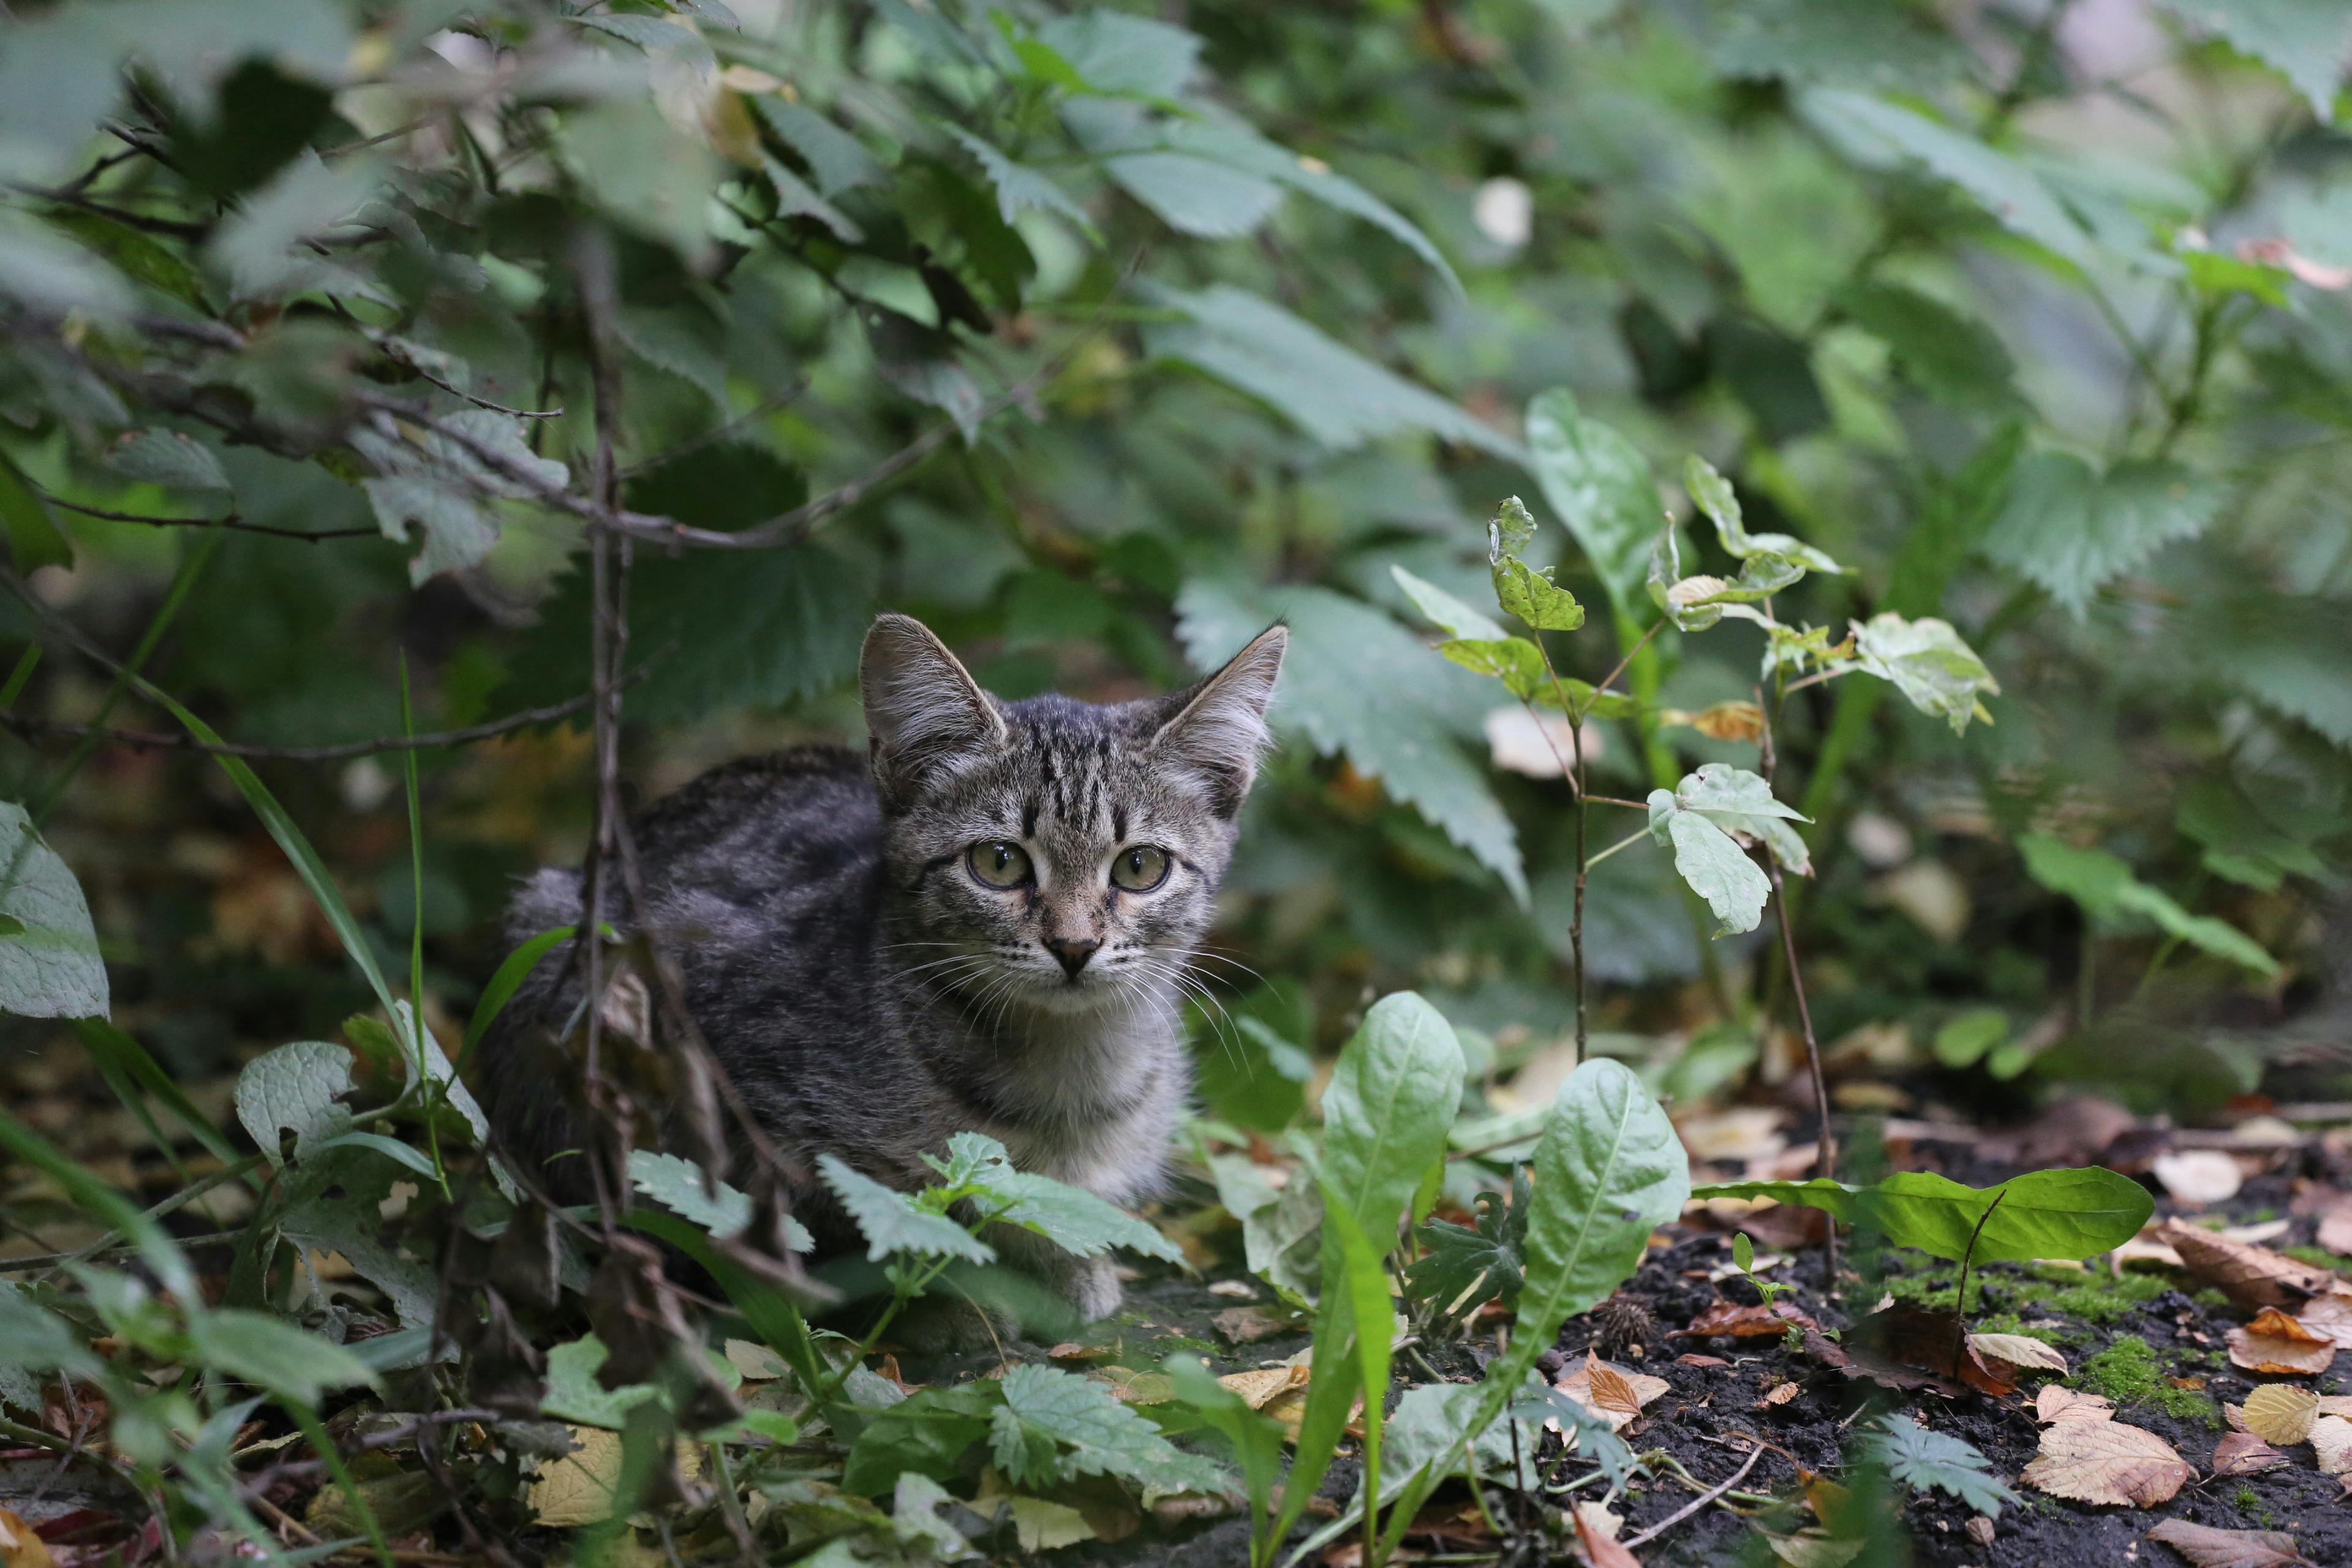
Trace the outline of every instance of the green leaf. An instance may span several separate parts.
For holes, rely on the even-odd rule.
[[[2008,1015],[1999,1007],[1974,1008],[1958,1015],[1939,1028],[1932,1042],[1933,1054],[1941,1065],[1959,1070],[1972,1066],[2009,1037],[2010,1024]]]
[[[993,1414],[1003,1406],[1001,1384],[987,1382],[926,1388],[866,1419],[851,1447],[841,1481],[845,1491],[868,1497],[894,1489],[902,1474],[919,1474],[941,1480],[961,1479],[963,1455],[989,1436]]]
[[[1538,630],[1570,631],[1582,626],[1585,613],[1570,593],[1553,585],[1547,572],[1538,572],[1518,560],[1507,559],[1494,563],[1491,569],[1497,600],[1504,609]]]
[[[1508,633],[1497,623],[1448,592],[1398,565],[1391,565],[1392,579],[1402,588],[1423,616],[1444,630],[1452,639],[1485,642],[1507,640]]]
[[[2219,34],[2234,48],[2280,71],[2310,103],[2318,120],[2330,122],[2348,44],[2352,46],[2352,15],[2334,0],[2163,0],[2166,8],[2190,23]]]
[[[2152,922],[2172,937],[2266,977],[2279,973],[2279,963],[2256,942],[2218,918],[2192,915],[2164,892],[2137,879],[2126,861],[2104,850],[2076,847],[2047,835],[2030,834],[2018,840],[2029,874],[2042,886],[2076,900],[2096,921],[2124,923],[2141,919]]]
[[[828,1152],[818,1157],[820,1173],[868,1242],[868,1258],[877,1262],[894,1254],[944,1256],[983,1264],[995,1261],[995,1251],[950,1219],[916,1208],[908,1197],[855,1170]]]
[[[1522,456],[1517,444],[1447,400],[1368,360],[1270,301],[1226,284],[1193,293],[1160,289],[1152,302],[1183,312],[1186,321],[1148,328],[1145,342],[1152,357],[1182,361],[1266,403],[1325,446],[1345,450],[1384,437],[1417,429],[1515,461]]]
[[[1282,188],[1257,176],[1189,153],[1156,151],[1109,158],[1104,166],[1118,184],[1180,233],[1205,238],[1230,238],[1252,232],[1281,204]]]
[[[1854,285],[1840,293],[1836,303],[1849,320],[1887,345],[1906,377],[1927,394],[1958,408],[2009,410],[2020,402],[2013,383],[2015,365],[2006,345],[1986,323],[1928,294],[1900,285],[1874,280]]]
[[[148,428],[123,433],[109,447],[102,459],[105,467],[131,479],[180,489],[227,492],[233,488],[214,453],[186,435],[174,431]]]
[[[0,802],[0,1010],[28,1017],[108,1017],[110,1013],[110,985],[87,902],[71,869],[43,840],[23,806]]]
[[[1927,91],[1966,75],[1973,60],[1967,48],[1937,23],[1936,14],[1878,0],[1747,0],[1726,13],[1708,53],[1718,74],[1739,79],[1776,78],[1793,82],[1822,82],[1858,87]]]
[[[1962,190],[1999,223],[2076,266],[2090,267],[2097,261],[2093,240],[2032,170],[1978,139],[1902,105],[1843,89],[1817,89],[1802,99],[1802,111],[1852,157],[1876,166],[1908,159]]]
[[[472,566],[487,555],[499,538],[498,525],[482,506],[481,496],[529,499],[535,492],[472,454],[461,439],[495,453],[506,465],[534,476],[541,485],[561,489],[569,476],[565,464],[531,454],[518,418],[486,409],[467,409],[441,418],[449,435],[418,426],[401,426],[389,421],[352,430],[349,443],[374,469],[361,484],[387,538],[406,543],[412,525],[422,532],[422,547],[410,564],[411,583],[421,584],[438,573]]]
[[[1465,719],[1483,711],[1486,694],[1470,676],[1449,669],[1393,619],[1372,607],[1328,590],[1302,586],[1260,591],[1202,578],[1188,582],[1178,599],[1179,634],[1195,668],[1212,669],[1277,618],[1289,624],[1290,642],[1274,721],[1303,729],[1318,752],[1344,753],[1359,772],[1378,778],[1391,796],[1412,807],[1501,878],[1515,898],[1525,899],[1526,882],[1515,830],[1492,792],[1482,769],[1466,759],[1455,740]]]
[[[1296,1183],[1278,1188],[1266,1180],[1264,1171],[1244,1155],[1213,1155],[1208,1162],[1220,1203],[1243,1224],[1245,1266],[1295,1306],[1308,1306],[1317,1289],[1318,1256],[1315,1244],[1319,1234],[1322,1205],[1308,1184]]]
[[[1252,1520],[1263,1520],[1271,1513],[1271,1490],[1282,1473],[1283,1430],[1278,1424],[1254,1409],[1236,1394],[1218,1382],[1207,1365],[1194,1355],[1171,1355],[1163,1366],[1178,1399],[1192,1408],[1204,1423],[1227,1439],[1250,1500]]]
[[[1956,735],[1964,732],[1971,718],[1982,716],[1980,697],[1999,694],[2000,687],[1982,660],[1947,622],[1932,616],[1911,621],[1889,610],[1853,626],[1855,659],[1862,670],[1890,681],[1919,711],[1946,719]]]
[[[991,1419],[991,1443],[997,1468],[1016,1486],[1037,1486],[1081,1476],[1108,1475],[1170,1491],[1218,1492],[1227,1484],[1223,1471],[1210,1461],[1176,1448],[1144,1415],[1115,1396],[1106,1386],[1063,1370],[1032,1363],[1015,1367],[1002,1379],[1003,1404]]]
[[[652,1384],[630,1384],[607,1389],[598,1374],[610,1355],[607,1348],[593,1332],[551,1348],[546,1354],[542,1411],[547,1417],[619,1432],[625,1426],[628,1409],[649,1399],[659,1399],[661,1390]]]
[[[1595,1058],[1579,1066],[1561,1087],[1536,1152],[1526,1245],[1525,1281],[1509,1350],[1489,1365],[1454,1430],[1448,1455],[1427,1457],[1411,1471],[1388,1530],[1398,1540],[1433,1488],[1451,1472],[1450,1459],[1465,1438],[1481,1439],[1523,1390],[1540,1353],[1552,1346],[1563,1321],[1595,1306],[1631,1276],[1641,1261],[1652,1230],[1676,1218],[1691,1194],[1687,1157],[1670,1121],[1629,1068],[1613,1060]],[[1395,1458],[1402,1472],[1406,1462],[1402,1408],[1395,1418]]]
[[[818,193],[829,199],[862,186],[879,186],[887,183],[888,174],[858,139],[808,106],[773,95],[763,95],[754,100],[760,116],[807,164]]]
[[[672,1154],[637,1150],[628,1155],[628,1172],[635,1189],[705,1230],[716,1239],[738,1234],[751,1219],[751,1203],[748,1194],[722,1181],[716,1183],[716,1196],[706,1192],[702,1169],[692,1162]],[[786,1244],[794,1252],[814,1252],[814,1238],[796,1217],[785,1216]]]
[[[1768,784],[1758,775],[1720,763],[1709,763],[1682,779],[1675,791],[1654,790],[1648,797],[1650,832],[1658,843],[1673,850],[1677,872],[1706,901],[1720,923],[1719,935],[1753,931],[1770,895],[1770,879],[1727,834],[1734,830],[1764,840],[1790,869],[1809,873],[1809,855],[1801,838],[1786,823],[1805,818],[1772,797]]]
[[[1962,1438],[1920,1426],[1906,1414],[1885,1415],[1865,1438],[1864,1452],[1886,1468],[1889,1476],[1918,1491],[1938,1489],[1955,1497],[1979,1514],[1996,1518],[2003,1505],[2016,1501],[2016,1495],[2000,1480],[1984,1454]]]
[[[1044,1237],[1075,1256],[1094,1257],[1119,1247],[1170,1262],[1182,1262],[1182,1251],[1155,1227],[1094,1194],[1038,1173],[1015,1171],[1002,1143],[982,1134],[963,1131],[950,1136],[949,1162],[925,1156],[953,1191],[982,1201],[997,1222],[1013,1225]]]
[[[1000,217],[1011,225],[1023,210],[1036,209],[1058,213],[1071,220],[1082,232],[1098,239],[1098,231],[1078,203],[1048,176],[1009,157],[992,143],[961,127],[950,125],[950,133],[979,163],[995,192]]]
[[[539,933],[520,944],[503,960],[481,994],[468,1022],[461,1047],[461,1059],[468,1058],[516,992],[548,952],[573,937],[579,928],[568,925]]]
[[[1528,407],[1527,425],[1533,468],[1548,504],[1576,539],[1609,595],[1622,623],[1633,624],[1647,568],[1649,545],[1664,520],[1648,460],[1614,427],[1581,415],[1570,392],[1559,388],[1538,396]]]
[[[1396,1245],[1399,1221],[1423,1173],[1444,1151],[1445,1136],[1459,1106],[1465,1067],[1460,1047],[1445,1017],[1414,992],[1391,993],[1374,1005],[1341,1053],[1323,1098],[1324,1140],[1320,1180],[1344,1206],[1373,1247],[1376,1258],[1384,1258]]]
[[[1685,483],[1693,500],[1715,524],[1719,542],[1727,552],[1744,561],[1756,556],[1779,557],[1801,569],[1780,579],[1779,586],[1792,583],[1807,570],[1840,574],[1845,570],[1827,554],[1788,535],[1771,532],[1750,535],[1745,529],[1743,513],[1731,485],[1704,458],[1693,453],[1686,460]]]
[[[1811,875],[1810,855],[1801,837],[1787,824],[1809,820],[1795,809],[1773,798],[1769,785],[1760,775],[1723,763],[1706,763],[1682,780],[1675,794],[1683,808],[1698,813],[1727,830],[1743,833],[1767,842],[1785,867],[1801,875]]]
[[[295,1134],[294,1158],[301,1159],[317,1145],[352,1130],[352,1110],[342,1100],[353,1091],[352,1054],[343,1047],[327,1042],[299,1041],[278,1047],[247,1064],[238,1076],[234,1098],[240,1121],[273,1166],[283,1166],[282,1132],[290,1129]]]
[[[1102,94],[1124,94],[1148,99],[1171,99],[1182,91],[1196,74],[1202,41],[1199,36],[1173,24],[1106,9],[1091,9],[1048,18],[1037,26],[1035,37],[1076,72],[1087,90]]]
[[[11,558],[21,575],[45,565],[71,566],[73,560],[73,547],[59,528],[53,513],[4,450],[0,452],[0,529],[5,529]]]
[[[1534,643],[1524,638],[1507,637],[1496,641],[1449,640],[1439,644],[1437,651],[1451,662],[1475,673],[1498,678],[1512,696],[1532,701],[1549,696],[1549,680],[1542,653]]]
[[[2027,457],[2016,466],[2007,505],[1984,539],[1983,552],[2046,589],[2054,600],[2080,617],[2096,589],[2146,559],[2161,544],[2201,534],[2219,515],[2227,497],[2223,489],[2169,461],[2136,459],[2119,463],[2102,476],[2071,452],[2045,451]]]
[[[235,1309],[191,1311],[187,1328],[194,1360],[205,1366],[308,1405],[315,1404],[325,1390],[355,1385],[375,1386],[376,1373],[342,1346],[261,1312]]]
[[[1866,1188],[1824,1180],[1718,1184],[1699,1187],[1696,1196],[1763,1198],[1823,1209],[1843,1224],[1869,1224],[1888,1240],[1955,1263],[1969,1253],[1971,1234],[1976,1237],[1973,1257],[1977,1262],[2086,1258],[2110,1250],[2134,1237],[2153,1213],[2153,1197],[2139,1184],[2102,1167],[2037,1171],[1979,1190],[1930,1173],[1899,1173]]]
[[[1466,1227],[1436,1218],[1418,1229],[1423,1254],[1405,1269],[1406,1292],[1412,1300],[1446,1316],[1465,1319],[1489,1300],[1499,1300],[1507,1307],[1515,1307],[1524,1282],[1524,1253],[1530,1191],[1523,1169],[1514,1168],[1510,1197],[1489,1191],[1476,1194],[1474,1227]]]

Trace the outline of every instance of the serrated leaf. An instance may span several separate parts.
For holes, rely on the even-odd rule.
[[[1874,280],[1848,288],[1838,296],[1838,306],[1852,321],[1888,346],[1907,379],[1928,395],[1962,408],[2007,409],[2019,402],[2013,384],[2015,364],[2004,342],[1987,324],[1933,296],[1899,285]]]
[[[1224,1471],[1210,1461],[1177,1449],[1147,1417],[1094,1381],[1055,1368],[1026,1363],[1011,1370],[1001,1382],[1003,1402],[991,1419],[992,1455],[1008,1479],[1019,1486],[1042,1485],[1079,1476],[1108,1475],[1173,1491],[1221,1491],[1228,1482]]]
[[[2047,835],[2029,834],[2018,841],[2029,875],[2047,889],[2073,899],[2097,921],[2127,924],[2142,919],[2192,946],[2265,976],[2278,973],[2278,963],[2257,943],[2228,923],[2212,917],[2193,915],[2159,889],[2139,881],[2125,860],[2104,850],[2074,846]]]
[[[217,458],[208,448],[181,432],[147,428],[124,433],[109,446],[102,460],[107,468],[129,479],[180,489],[226,492],[233,489]]]
[[[916,1208],[908,1197],[853,1169],[833,1154],[819,1155],[819,1173],[866,1238],[868,1258],[877,1262],[894,1254],[944,1256],[983,1264],[995,1261],[995,1251],[950,1219]]]
[[[577,1425],[617,1431],[625,1426],[628,1410],[635,1405],[660,1397],[660,1390],[652,1384],[633,1384],[607,1389],[597,1375],[609,1356],[608,1348],[593,1333],[550,1348],[546,1354],[541,1409],[547,1417]]]
[[[1927,91],[1967,72],[1972,60],[1968,49],[1937,23],[1935,14],[1873,0],[1748,0],[1727,12],[1708,53],[1717,73],[1739,79],[1776,78],[1790,81]]]
[[[1448,660],[1472,672],[1497,678],[1513,696],[1531,702],[1548,696],[1549,682],[1543,656],[1535,644],[1524,638],[1507,637],[1496,641],[1477,641],[1456,638],[1439,643],[1437,651]]]
[[[1060,213],[1090,237],[1097,237],[1097,229],[1081,206],[1049,176],[1011,158],[992,143],[960,126],[949,126],[950,133],[980,164],[994,190],[1000,216],[1006,224],[1012,224],[1022,211],[1034,209]]]
[[[1181,152],[1155,151],[1112,157],[1103,165],[1118,184],[1180,233],[1205,238],[1229,238],[1252,232],[1281,204],[1282,188],[1255,175],[1205,158]]]
[[[352,1113],[341,1099],[353,1091],[352,1058],[346,1047],[328,1042],[299,1041],[277,1047],[247,1064],[238,1076],[234,1098],[240,1121],[274,1167],[283,1165],[282,1132],[290,1130],[295,1133],[294,1157],[299,1160],[319,1144],[351,1131]]]
[[[749,1195],[723,1181],[716,1183],[716,1195],[706,1191],[701,1167],[677,1155],[635,1149],[628,1157],[628,1170],[633,1187],[718,1238],[734,1236],[749,1223],[752,1205]],[[785,1221],[787,1246],[793,1251],[814,1252],[814,1239],[799,1219],[787,1215]]]
[[[1178,595],[1179,634],[1194,666],[1210,670],[1277,618],[1290,626],[1290,643],[1273,719],[1278,728],[1297,725],[1323,753],[1342,752],[1361,773],[1378,778],[1390,795],[1413,808],[1499,876],[1515,898],[1524,900],[1527,887],[1515,829],[1491,791],[1482,770],[1465,756],[1454,736],[1464,717],[1480,712],[1490,693],[1470,676],[1450,669],[1388,615],[1322,587],[1292,587],[1262,591],[1196,578]]]
[[[23,806],[0,802],[0,1010],[28,1017],[110,1017],[110,987],[86,900],[69,867],[43,840]]]
[[[2352,14],[2332,0],[2162,0],[2166,9],[2200,26],[2216,32],[2240,52],[2261,61],[2285,76],[2323,122],[2331,121],[2348,44],[2352,44]]]
[[[1529,405],[1526,421],[1532,465],[1548,504],[1575,538],[1603,584],[1621,620],[1630,621],[1635,615],[1648,563],[1648,549],[1664,519],[1655,483],[1646,458],[1615,428],[1581,414],[1571,393],[1560,388],[1539,395]]]
[[[1445,631],[1451,639],[1486,642],[1507,640],[1509,634],[1497,623],[1456,596],[1399,565],[1391,565],[1391,575],[1424,616]]]
[[[1810,820],[1772,796],[1769,784],[1759,774],[1715,762],[1705,764],[1681,781],[1675,794],[1683,809],[1696,812],[1726,829],[1745,834],[1767,843],[1785,867],[1800,875],[1811,875],[1809,849],[1790,823]]]
[[[1170,99],[1181,92],[1195,74],[1202,42],[1199,36],[1171,23],[1105,9],[1052,16],[1039,25],[1034,35],[1077,75],[1086,89],[1103,94],[1129,94],[1147,99]]]
[[[992,1416],[1002,1405],[1001,1384],[987,1382],[925,1388],[866,1417],[855,1438],[843,1473],[843,1489],[863,1497],[891,1489],[903,1474],[920,1474],[939,1479],[959,1479],[963,1455],[989,1436]]]
[[[1523,1252],[1530,1190],[1523,1169],[1515,1168],[1510,1196],[1486,1191],[1475,1194],[1474,1226],[1466,1227],[1436,1218],[1418,1230],[1423,1254],[1404,1270],[1409,1298],[1449,1316],[1465,1317],[1491,1299],[1514,1307],[1524,1281]]]
[[[1016,1171],[1002,1143],[982,1134],[961,1131],[950,1139],[950,1157],[945,1163],[926,1155],[950,1191],[979,1201],[997,1222],[1017,1226],[1044,1237],[1076,1257],[1095,1257],[1119,1247],[1169,1262],[1181,1262],[1182,1251],[1155,1227],[1094,1194],[1039,1173]]]
[[[1273,302],[1225,284],[1192,293],[1161,289],[1155,302],[1183,312],[1185,321],[1152,326],[1145,334],[1151,355],[1182,361],[1264,401],[1327,447],[1346,450],[1383,437],[1418,429],[1516,461],[1521,455],[1517,445],[1451,402],[1364,358]]]
[[[759,113],[784,142],[805,161],[815,182],[815,190],[825,198],[836,197],[860,186],[881,185],[887,181],[887,173],[858,139],[808,106],[773,95],[763,95],[754,100]]]
[[[1658,843],[1672,849],[1677,872],[1708,904],[1720,923],[1719,935],[1754,930],[1770,893],[1770,881],[1726,830],[1739,831],[1766,841],[1787,865],[1803,874],[1811,869],[1806,846],[1786,821],[1805,819],[1770,796],[1769,787],[1759,776],[1719,763],[1710,763],[1683,779],[1675,791],[1655,790],[1648,797],[1650,832]]]
[[[2167,460],[2129,460],[2101,473],[2073,453],[2048,451],[2032,454],[2017,464],[2007,505],[1984,539],[1983,552],[2045,588],[2055,601],[2080,617],[2096,590],[2169,542],[2198,536],[2219,516],[2227,498],[2221,487]]]
[[[1538,630],[1570,631],[1582,626],[1584,611],[1570,593],[1553,584],[1547,573],[1538,572],[1513,558],[1495,563],[1491,570],[1498,603],[1505,610]]]
[[[1979,1514],[1996,1518],[2003,1505],[2017,1500],[2014,1493],[2000,1479],[1984,1453],[1959,1437],[1922,1427],[1905,1414],[1886,1415],[1871,1434],[1866,1451],[1885,1467],[1889,1476],[1918,1491],[1938,1489],[1960,1500]]]
[[[2090,1503],[2115,1506],[2152,1507],[2170,1500],[2197,1472],[2157,1434],[2116,1420],[2061,1420],[2044,1428],[2036,1458],[2025,1467],[2020,1480],[2051,1495]]]
[[[1982,696],[2000,694],[2000,687],[1980,658],[1947,622],[1932,616],[1913,621],[1889,610],[1851,626],[1855,661],[1863,670],[1891,682],[1918,710],[1946,720],[1956,734],[1963,733],[1971,719],[1978,715]]]

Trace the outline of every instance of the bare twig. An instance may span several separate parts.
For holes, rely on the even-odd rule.
[[[1629,1550],[1644,1543],[1716,1502],[1732,1490],[1755,1465],[1765,1450],[1761,1446],[1750,1450],[1747,1458],[1728,1479],[1704,1493],[1666,1519],[1623,1540],[1621,1544]]]
[[[1817,1173],[1823,1178],[1833,1178],[1835,1152],[1829,1101],[1820,1051],[1789,912],[1786,885],[1780,862],[1769,842],[1763,846],[1786,969],[1801,1026],[1818,1120]],[[1775,777],[1777,759],[1773,721],[1768,713],[1760,732],[1760,772],[1769,790]],[[1826,1229],[1824,1245],[1830,1293],[1837,1290],[1838,1246],[1834,1221]],[[1755,693],[1759,712],[1766,711],[1760,687]]]
[[[0,726],[27,738],[45,734],[98,738],[103,742],[141,750],[194,750],[210,754],[307,762],[331,762],[366,755],[470,743],[564,719],[589,706],[593,700],[592,693],[457,730],[391,737],[319,747],[280,747],[228,742],[211,745],[188,734],[110,728],[40,719],[0,711]],[[644,672],[633,672],[623,684],[633,684]]]
[[[216,528],[289,539],[313,543],[328,540],[359,537],[385,538],[381,529],[362,527],[309,531],[247,521],[236,511],[218,519],[182,517],[121,511],[96,507],[67,499],[34,487],[37,494],[46,502],[79,514],[107,521],[161,527]]]

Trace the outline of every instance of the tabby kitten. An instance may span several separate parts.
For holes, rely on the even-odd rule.
[[[978,1130],[1003,1142],[1015,1163],[1130,1206],[1160,1188],[1171,1131],[1189,1093],[1189,1061],[1180,1032],[1184,970],[1203,940],[1261,750],[1286,633],[1270,628],[1203,682],[1170,697],[1097,706],[1053,694],[1009,703],[985,693],[940,640],[911,617],[883,615],[866,636],[860,668],[869,751],[803,747],[716,769],[652,808],[635,826],[649,919],[681,967],[689,1007],[718,1058],[767,1131],[809,1172],[824,1152],[901,1189],[922,1184],[952,1132]],[[575,1146],[572,1057],[554,1042],[581,1012],[577,965],[562,947],[541,963],[482,1047],[493,1111],[509,1148],[534,1163]],[[1014,1235],[1012,1252],[1092,1320],[1115,1309],[1121,1292],[1108,1259],[1076,1260]],[[581,920],[584,892],[580,873],[546,868],[524,883],[508,916],[512,941]],[[846,1247],[856,1234],[825,1189],[813,1184],[793,1197],[825,1250]],[[574,1161],[556,1161],[545,1179],[560,1184]]]

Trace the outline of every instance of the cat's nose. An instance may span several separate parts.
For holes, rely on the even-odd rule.
[[[1102,945],[1098,939],[1076,939],[1051,937],[1044,940],[1043,945],[1054,955],[1069,976],[1075,979],[1089,959]]]

